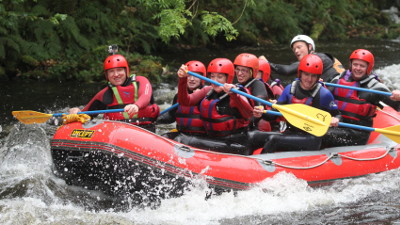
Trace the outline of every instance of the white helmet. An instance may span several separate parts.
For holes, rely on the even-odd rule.
[[[302,41],[306,43],[311,45],[312,46],[312,50],[315,51],[316,49],[313,39],[306,35],[298,35],[294,37],[291,42],[290,46],[292,49],[292,47],[295,42]]]

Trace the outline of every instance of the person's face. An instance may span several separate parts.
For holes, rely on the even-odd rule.
[[[309,54],[309,49],[308,45],[304,42],[302,41],[298,41],[293,44],[292,49],[295,55],[299,61],[304,57],[304,56]]]
[[[227,75],[223,73],[210,73],[210,79],[222,84],[223,84],[227,82]],[[215,91],[219,93],[219,92],[223,91],[223,90],[222,86],[218,86],[214,84],[211,84],[211,85],[214,90]]]
[[[301,71],[300,84],[301,87],[305,90],[311,90],[314,86],[318,80],[318,75],[306,72]]]
[[[357,81],[358,80],[359,80],[367,74],[368,63],[365,61],[358,59],[353,59],[351,63],[351,70],[353,79]]]
[[[198,88],[199,88],[199,87],[201,83],[201,79],[198,78],[194,76],[189,76],[187,80],[187,85],[188,89],[192,91]]]
[[[236,66],[235,70],[235,74],[237,79],[239,83],[243,84],[248,81],[251,77],[251,73],[250,71],[251,69],[247,67],[240,66]]]
[[[117,86],[122,85],[125,81],[127,76],[126,73],[125,68],[113,68],[106,71],[108,80],[112,85]]]

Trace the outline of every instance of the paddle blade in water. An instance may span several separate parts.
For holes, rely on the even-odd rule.
[[[382,134],[389,138],[397,143],[400,143],[400,125],[395,125],[397,126],[393,126],[384,128],[375,128],[375,132],[381,133]]]
[[[21,122],[25,124],[44,123],[53,116],[51,115],[53,114],[47,114],[34,111],[12,111],[12,115]]]
[[[331,120],[331,116],[328,112],[303,104],[297,104],[279,105],[275,104],[271,106],[278,109],[289,123],[294,126],[298,128],[316,136],[323,136],[327,131],[330,125]]]

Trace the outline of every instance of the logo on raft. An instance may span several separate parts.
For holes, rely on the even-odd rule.
[[[70,136],[72,137],[79,138],[83,138],[88,139],[92,138],[93,135],[95,131],[93,130],[86,130],[74,129],[71,134]]]

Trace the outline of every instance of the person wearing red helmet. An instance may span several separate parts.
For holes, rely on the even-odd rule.
[[[237,55],[234,61],[235,69],[235,74],[236,78],[239,83],[238,85],[243,87],[252,95],[256,97],[260,98],[264,100],[268,100],[273,97],[271,89],[269,95],[267,88],[263,82],[256,78],[258,74],[259,68],[259,61],[257,57],[253,54],[247,53],[242,53]],[[255,130],[259,129],[265,131],[269,131],[271,130],[269,122],[261,121],[261,125],[259,119],[253,118],[250,124],[250,130]],[[258,102],[254,102],[253,100],[249,100],[253,106],[263,106]]]
[[[257,76],[255,78],[260,80],[266,84],[267,86],[267,91],[270,96],[277,100],[282,93],[284,88],[279,79],[275,79],[274,81],[270,82],[271,72],[271,68],[269,63],[266,59],[262,58],[259,58],[259,68]]]
[[[252,114],[252,107],[247,98],[229,91],[237,86],[232,84],[234,77],[234,65],[229,59],[223,58],[216,58],[210,62],[207,68],[207,76],[211,79],[219,83],[223,84],[223,86],[212,84],[201,89],[189,95],[187,88],[188,70],[188,66],[182,65],[178,72],[179,81],[178,90],[178,104],[186,106],[194,106],[200,104],[200,113],[206,133],[205,137],[191,136],[189,137],[183,134],[179,135],[175,138],[176,141],[195,147],[222,152],[227,152],[243,154],[248,154],[245,141],[246,141],[247,130]]]
[[[258,74],[259,68],[259,62],[258,58],[254,55],[249,53],[241,53],[236,57],[234,61],[235,71],[235,75],[239,84],[243,86],[249,90],[250,94],[262,99],[268,100],[269,98],[267,91],[264,84],[259,80],[253,78],[256,78]],[[260,103],[254,103],[257,105]]]
[[[270,62],[271,70],[281,75],[291,75],[295,76],[296,75],[299,62],[304,56],[312,53],[317,55],[321,58],[323,62],[324,68],[321,78],[326,82],[330,82],[331,79],[339,74],[345,70],[339,60],[327,53],[316,52],[316,47],[314,42],[312,38],[306,35],[297,35],[291,40],[290,47],[295,55],[298,61],[293,63],[289,65],[277,64]]]
[[[192,135],[205,135],[205,130],[203,126],[203,122],[200,117],[199,105],[191,106],[178,105],[177,109],[170,111],[160,116],[157,120],[157,124],[164,124],[176,122],[176,128],[178,132],[170,132],[162,135],[172,139],[176,137],[179,133],[179,132]],[[192,60],[184,64],[187,66],[188,70],[194,72],[203,76],[206,76],[206,68],[202,62],[196,60]],[[201,79],[190,75],[187,79],[187,85],[188,93],[190,94],[202,88],[204,83]],[[176,94],[173,99],[172,106],[177,102],[178,98],[178,94]]]
[[[112,113],[104,113],[104,119],[123,121],[138,125],[151,131],[155,132],[155,127],[154,122],[157,118],[159,113],[159,107],[154,102],[152,91],[152,87],[149,81],[146,77],[133,75],[129,77],[130,71],[127,60],[123,55],[115,54],[106,58],[103,64],[103,66],[105,77],[108,82],[108,86],[103,89],[95,95],[83,109],[82,111],[87,111],[111,109],[124,108],[124,112]],[[80,108],[71,108],[68,112],[72,114],[80,112]]]
[[[259,80],[264,84],[268,94],[269,99],[268,100],[275,103],[276,101],[282,93],[282,92],[284,88],[280,83],[280,81],[281,80],[277,79],[270,84],[270,79],[271,69],[269,64],[267,60],[260,58],[258,59],[259,65],[259,69],[257,74],[254,78]],[[279,119],[276,121],[268,121],[261,119],[253,119],[253,123],[257,125],[257,129],[261,131],[269,131],[278,129],[279,125]],[[267,110],[271,108],[267,106],[255,106],[258,107],[262,107]]]
[[[377,107],[382,107],[381,102],[385,103],[398,111],[400,110],[400,102],[396,101],[396,94],[399,91],[393,91],[391,96],[381,95],[373,93],[342,88],[334,88],[330,87],[343,118],[343,122],[370,127],[373,125],[373,117],[375,117]],[[353,86],[381,91],[390,92],[389,88],[378,80],[372,72],[375,63],[374,56],[371,52],[365,49],[357,49],[350,54],[349,61],[349,69],[333,79],[332,83],[349,86]],[[370,135],[369,131],[341,127],[339,128],[330,128],[323,139],[323,147],[357,145],[363,145],[367,144]]]
[[[337,126],[340,119],[341,119],[340,114],[334,101],[334,97],[329,90],[325,88],[322,84],[318,82],[323,71],[323,63],[320,57],[314,54],[310,54],[303,57],[300,61],[297,74],[298,78],[286,87],[277,102],[277,104],[306,104],[316,108],[330,112],[332,116],[331,126]],[[321,137],[317,137],[288,124],[288,128],[280,133],[270,133],[263,148],[263,153],[279,151],[306,150],[319,150],[321,145]],[[268,119],[275,119],[275,116],[271,116],[267,114],[263,114],[263,110],[254,109],[258,115],[254,115]]]

